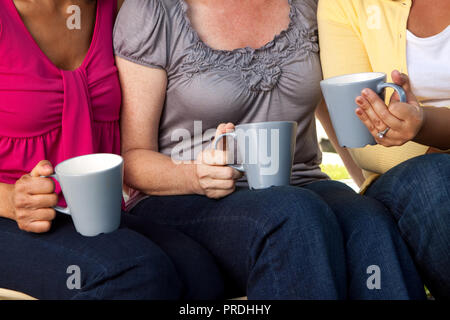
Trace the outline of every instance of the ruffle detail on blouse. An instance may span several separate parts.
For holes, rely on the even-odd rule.
[[[44,160],[50,160],[54,166],[67,159],[61,154],[62,142],[62,127],[59,126],[37,136],[25,137],[11,137],[0,134],[0,153],[1,157],[0,166],[0,183],[14,184],[17,179],[24,174],[30,172],[39,161]],[[113,121],[95,121],[93,124],[93,142],[96,152],[120,154],[120,144],[119,121],[115,120]],[[74,133],[74,141],[81,138],[78,134]]]
[[[195,39],[194,44],[186,49],[186,55],[182,63],[181,70],[190,78],[213,69],[218,70],[240,72],[242,81],[251,92],[266,91],[270,91],[277,85],[282,73],[281,65],[290,56],[295,52],[299,55],[319,52],[318,37],[318,33],[317,28],[310,30],[304,29],[297,20],[298,10],[289,0],[290,8],[290,20],[288,28],[284,30],[273,38],[274,39],[262,47],[257,49],[249,48],[241,48],[230,51],[212,49],[201,40],[196,32],[191,25],[187,13],[188,8],[184,1],[180,0],[179,4],[184,15],[183,22]]]

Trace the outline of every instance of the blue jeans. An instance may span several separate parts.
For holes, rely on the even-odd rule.
[[[347,271],[348,295],[350,299],[380,299],[384,300],[403,299],[425,299],[424,287],[407,247],[402,238],[394,220],[387,209],[379,202],[374,199],[357,194],[349,187],[342,183],[335,181],[323,181],[310,184],[304,187],[315,192],[330,206],[334,212],[344,237]],[[379,288],[369,289],[367,285],[367,281],[373,271],[367,269],[371,266],[379,267],[380,283]]]
[[[70,217],[63,215],[57,215],[50,232],[43,234],[32,234],[19,230],[15,221],[0,218],[0,287],[20,291],[41,299],[200,299],[215,299],[223,296],[223,283],[218,269],[207,252],[192,240],[179,232],[145,222],[146,227],[142,235],[125,227],[144,223],[124,213],[122,227],[117,231],[95,237],[83,237],[76,232]],[[68,266],[76,266],[80,272],[80,289],[77,289],[76,272]],[[192,281],[202,271],[204,281]],[[184,263],[190,259],[197,259],[195,264]]]
[[[440,299],[450,299],[450,154],[430,154],[411,159],[397,166],[378,178],[368,190],[366,194],[382,202],[388,209],[397,222],[401,235],[410,248],[413,257],[425,283],[435,298]]]
[[[423,287],[406,248],[399,235],[395,223],[384,207],[375,200],[360,196],[344,185],[334,182],[321,181],[311,184],[304,188],[291,186],[252,191],[241,188],[226,198],[215,200],[198,195],[151,197],[140,202],[130,213],[135,216],[146,217],[155,223],[176,228],[204,246],[214,257],[223,272],[227,296],[247,295],[251,299],[388,299],[392,298],[407,299],[424,299]],[[367,268],[375,264],[380,265],[381,273],[381,290],[370,290],[367,286]]]

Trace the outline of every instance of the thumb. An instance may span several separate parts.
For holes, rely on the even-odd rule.
[[[53,167],[51,163],[47,160],[42,160],[44,161],[40,161],[31,172],[30,175],[32,177],[48,176],[54,173]]]
[[[229,132],[232,132],[235,128],[234,124],[230,122],[228,123],[222,123],[217,127],[216,132],[216,137],[217,137],[222,134]]]
[[[216,131],[215,140],[221,135],[225,133],[228,133],[234,131],[235,127],[233,123],[223,123],[219,125]],[[219,150],[226,150],[226,145],[223,140],[219,142],[218,147]]]
[[[408,75],[401,73],[397,70],[394,70],[391,75],[393,82],[398,85],[402,87],[405,91],[407,97],[407,101],[408,103],[412,103],[413,102],[418,103],[416,96],[413,94],[411,84]],[[398,95],[395,91],[391,98],[391,102],[397,102],[400,100]]]

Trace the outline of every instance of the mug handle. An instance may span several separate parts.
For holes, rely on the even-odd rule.
[[[400,102],[405,103],[407,102],[407,98],[406,93],[403,88],[393,83],[389,83],[383,82],[379,84],[378,84],[377,88],[379,92],[380,92],[386,88],[391,88],[395,90],[399,96],[400,100]]]
[[[220,141],[224,138],[228,136],[233,137],[231,138],[236,139],[236,134],[235,132],[231,132],[229,133],[225,133],[218,136],[215,141],[214,144],[213,148],[216,150],[217,150],[217,146]],[[229,164],[228,166],[229,166],[241,172],[244,172],[245,174],[245,170],[242,164],[240,165]]]
[[[57,211],[67,215],[71,215],[70,210],[68,207],[64,208],[60,206],[54,206],[53,209],[55,209]],[[43,178],[52,178],[59,182],[58,178],[57,178],[56,174],[51,174],[53,175],[45,176],[40,176]]]

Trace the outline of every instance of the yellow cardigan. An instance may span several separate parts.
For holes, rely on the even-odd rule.
[[[406,39],[407,23],[412,2],[411,0],[319,0],[318,15],[319,37],[324,78],[345,74],[363,72],[383,72],[387,74],[389,81],[392,81],[390,74],[395,69],[407,74]],[[402,162],[419,155],[425,154],[430,147],[411,142],[399,147],[368,146],[364,148],[349,150],[357,165],[362,168],[367,179],[362,187],[363,191],[376,177]],[[388,102],[393,91],[389,90],[385,96]]]

